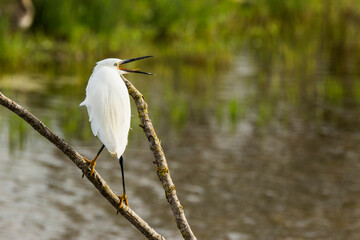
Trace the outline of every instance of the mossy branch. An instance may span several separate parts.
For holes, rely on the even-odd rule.
[[[78,153],[67,143],[61,138],[56,135],[38,119],[35,116],[15,102],[8,98],[0,92],[0,104],[7,108],[19,116],[29,124],[37,131],[57,147],[85,174],[88,179],[108,201],[117,210],[120,204],[120,200],[114,192],[110,188],[101,176],[95,171],[90,177],[90,170],[89,165],[84,161],[82,156]],[[149,224],[137,215],[137,214],[124,204],[122,206],[118,211],[147,238],[154,240],[165,240],[165,238],[148,225]]]
[[[195,240],[196,238],[192,231],[184,213],[183,207],[181,205],[176,193],[175,186],[171,178],[165,155],[160,143],[148,114],[148,108],[147,104],[144,100],[143,95],[122,75],[121,75],[128,89],[129,93],[135,101],[137,107],[138,115],[140,119],[141,123],[140,127],[143,129],[148,140],[155,159],[155,163],[157,166],[157,174],[161,182],[164,189],[166,198],[170,205],[172,211],[175,218],[176,224],[185,240]]]

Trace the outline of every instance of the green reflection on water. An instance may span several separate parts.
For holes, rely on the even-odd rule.
[[[320,126],[325,124],[329,124],[337,128],[356,121],[352,118],[358,111],[360,92],[359,78],[355,76],[342,77],[324,73],[318,74],[316,69],[312,72],[293,71],[276,70],[264,72],[255,72],[251,75],[245,77],[238,73],[236,64],[228,70],[210,71],[206,68],[177,65],[174,70],[171,64],[165,66],[157,65],[153,68],[159,72],[155,77],[147,79],[129,76],[132,81],[144,95],[150,107],[149,112],[156,126],[180,133],[186,128],[216,121],[219,126],[223,124],[230,131],[235,130],[241,121],[249,121],[259,128],[265,128],[275,121],[280,121],[284,128],[289,127],[294,118],[303,121]],[[85,76],[69,77],[46,75],[24,78],[25,81],[41,83],[43,87],[23,89],[17,84],[13,85],[5,84],[5,92],[22,104],[35,111],[44,122],[51,128],[59,126],[61,130],[61,135],[68,139],[89,140],[93,138],[88,121],[86,109],[78,106],[84,97],[86,83],[89,73]],[[9,128],[9,141],[12,146],[18,146],[22,148],[30,128],[24,127],[24,123],[12,114],[5,113]],[[136,111],[133,105],[132,127],[136,127],[139,123]],[[0,83],[4,83],[9,80],[1,79]],[[251,66],[262,70],[261,66]]]
[[[11,114],[9,117],[8,121],[9,127],[8,141],[9,147],[9,151],[13,153],[15,150],[24,148],[24,144],[27,138],[28,134],[28,129],[29,131],[27,124],[19,117],[17,115]]]

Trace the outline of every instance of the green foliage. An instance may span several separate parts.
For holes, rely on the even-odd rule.
[[[0,50],[9,49],[10,53],[1,51],[0,58],[3,62],[28,61],[27,55],[32,55],[32,62],[46,63],[48,59],[41,54],[45,52],[49,54],[51,59],[55,59],[60,62],[69,61],[82,61],[89,58],[97,59],[109,54],[116,55],[135,55],[150,51],[161,52],[162,55],[176,54],[185,59],[191,59],[202,62],[213,61],[225,50],[224,56],[228,55],[227,41],[230,33],[226,31],[229,18],[233,18],[235,13],[234,8],[239,5],[230,1],[192,1],[186,2],[178,0],[174,1],[155,0],[151,1],[124,1],[106,0],[102,1],[90,0],[72,1],[68,0],[60,1],[34,0],[36,12],[34,23],[28,33],[14,32],[6,21],[0,21],[0,33],[7,36],[0,45]],[[44,38],[54,43],[50,49],[43,45]]]
[[[132,56],[155,52],[162,56],[176,56],[190,63],[225,63],[230,61],[234,53],[245,43],[259,52],[261,58],[268,61],[269,57],[264,49],[276,49],[279,57],[291,68],[299,64],[294,52],[301,48],[305,55],[312,59],[315,49],[325,44],[336,47],[346,47],[351,37],[358,34],[359,29],[352,16],[358,15],[360,11],[360,4],[356,4],[349,0],[343,1],[330,0],[325,3],[320,0],[312,1],[308,0],[300,1],[295,0],[219,1],[184,1],[176,0],[172,1],[158,0],[147,1],[85,0],[74,1],[68,0],[58,1],[34,0],[36,12],[34,23],[28,32],[19,32],[9,23],[17,3],[0,0],[8,11],[0,21],[0,34],[5,37],[0,38],[0,60],[3,64],[15,66],[20,63],[45,64],[50,60],[66,65],[76,61],[90,61],[108,56]],[[351,42],[356,49],[360,49],[359,42]],[[310,68],[315,64],[311,61],[305,67]]]

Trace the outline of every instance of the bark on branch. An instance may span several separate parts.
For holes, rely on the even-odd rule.
[[[155,159],[155,163],[157,166],[157,174],[161,182],[164,189],[167,200],[169,203],[172,211],[175,218],[176,224],[185,240],[195,240],[196,238],[192,231],[184,213],[183,206],[181,205],[176,193],[175,186],[171,178],[165,155],[160,142],[156,134],[151,121],[148,114],[148,109],[147,104],[144,100],[143,95],[122,75],[121,75],[128,89],[129,93],[135,101],[137,107],[138,115],[140,119],[141,123],[140,127],[143,129],[148,140]]]
[[[91,170],[88,164],[84,161],[82,156],[78,153],[68,144],[61,138],[56,135],[46,126],[38,119],[28,111],[15,102],[5,96],[0,92],[0,104],[7,108],[19,116],[32,126],[34,129],[51,142],[63,152],[66,156],[72,160],[79,169],[85,174],[88,179],[108,201],[113,205],[115,209],[118,209],[120,203],[120,199],[116,195],[110,188],[101,176],[95,171],[91,176],[89,175]],[[118,211],[132,224],[145,236],[149,239],[156,240],[165,240],[165,238],[153,229],[141,218],[133,211],[128,207],[124,203]]]

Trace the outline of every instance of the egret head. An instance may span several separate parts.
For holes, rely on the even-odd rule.
[[[99,67],[111,67],[117,69],[122,76],[122,74],[133,73],[139,73],[143,74],[152,75],[152,73],[142,72],[143,71],[125,69],[122,65],[135,61],[146,58],[152,57],[154,56],[145,56],[141,57],[128,59],[123,60],[115,58],[110,58],[102,60],[98,62],[97,63],[96,68]]]

